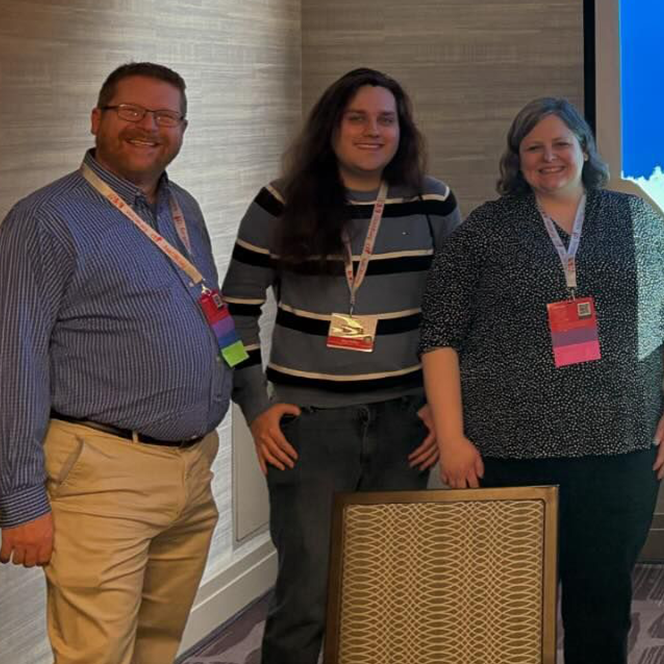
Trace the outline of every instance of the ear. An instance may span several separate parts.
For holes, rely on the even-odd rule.
[[[91,110],[91,133],[96,136],[98,132],[98,130],[101,120],[102,110],[96,107]]]
[[[188,126],[188,120],[186,119],[184,119],[181,124],[182,135],[184,135],[185,132]]]

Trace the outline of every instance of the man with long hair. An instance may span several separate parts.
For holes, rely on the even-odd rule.
[[[417,489],[426,487],[430,467],[437,461],[435,436],[423,395],[422,375],[416,352],[422,291],[432,256],[461,220],[454,195],[444,183],[424,175],[425,156],[422,138],[414,123],[409,97],[394,79],[372,69],[351,70],[328,88],[314,107],[300,135],[286,155],[283,178],[261,189],[243,218],[223,291],[250,357],[236,368],[234,398],[243,411],[254,438],[259,464],[267,476],[271,513],[271,534],[279,555],[279,573],[268,616],[263,644],[263,664],[316,664],[323,631],[332,494],[336,491]],[[279,302],[270,360],[263,371],[259,334],[259,317],[270,286]]]

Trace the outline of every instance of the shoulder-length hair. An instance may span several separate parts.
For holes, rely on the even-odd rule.
[[[513,121],[507,136],[507,146],[500,160],[500,177],[497,182],[497,192],[502,195],[520,195],[530,192],[531,188],[522,175],[520,164],[519,148],[522,141],[542,119],[551,114],[555,115],[573,132],[580,144],[582,150],[588,157],[584,164],[582,172],[582,180],[586,190],[598,189],[605,186],[609,178],[609,169],[598,153],[592,131],[586,121],[576,108],[565,98],[544,97],[533,100],[521,109]]]
[[[283,190],[285,204],[276,233],[275,244],[282,265],[296,270],[308,260],[315,259],[323,271],[329,271],[326,260],[343,252],[342,231],[349,221],[346,203],[346,192],[339,171],[337,158],[333,149],[333,138],[341,123],[344,111],[358,90],[365,85],[387,88],[395,98],[400,134],[398,150],[383,172],[383,178],[390,184],[409,184],[417,194],[421,189],[426,159],[424,141],[414,122],[411,101],[401,85],[391,77],[373,69],[359,68],[349,72],[328,87],[313,107],[301,132],[284,155],[283,170]]]

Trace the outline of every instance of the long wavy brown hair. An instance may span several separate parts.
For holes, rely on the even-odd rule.
[[[421,191],[426,159],[424,140],[414,123],[411,100],[399,83],[387,75],[372,69],[360,68],[349,72],[332,84],[313,107],[300,134],[284,155],[283,193],[285,198],[285,206],[276,231],[275,246],[280,256],[280,267],[293,270],[307,270],[305,262],[315,261],[317,271],[328,272],[336,270],[329,259],[343,253],[342,231],[349,221],[345,188],[340,176],[337,159],[332,144],[335,131],[339,128],[344,111],[360,87],[369,85],[387,88],[395,97],[400,133],[399,146],[393,158],[383,171],[383,177],[389,184],[408,184],[417,194]]]

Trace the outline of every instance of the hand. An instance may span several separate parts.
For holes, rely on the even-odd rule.
[[[294,404],[278,403],[272,406],[255,418],[249,426],[255,443],[259,464],[264,475],[267,475],[267,463],[271,464],[283,471],[286,466],[293,468],[298,457],[297,453],[284,436],[281,430],[280,421],[283,415],[290,414],[297,416],[301,414],[300,408]]]
[[[465,436],[440,444],[440,456],[441,480],[452,488],[479,488],[479,479],[484,476],[484,466],[479,451]]]
[[[421,419],[428,429],[428,433],[421,445],[412,452],[408,457],[409,464],[411,468],[417,466],[421,472],[434,465],[437,461],[439,457],[439,452],[436,440],[435,429],[434,424],[429,405],[425,404],[417,413],[418,417]]]
[[[36,565],[44,566],[50,561],[53,543],[53,520],[50,512],[34,520],[15,527],[2,529],[2,540],[0,550],[0,563],[7,563],[11,561],[16,565],[22,565],[28,569]]]
[[[664,441],[664,414],[660,419],[657,426],[653,443],[658,446],[658,449],[655,462],[652,470],[657,472],[657,479],[660,480],[664,477],[664,444],[661,443]]]

